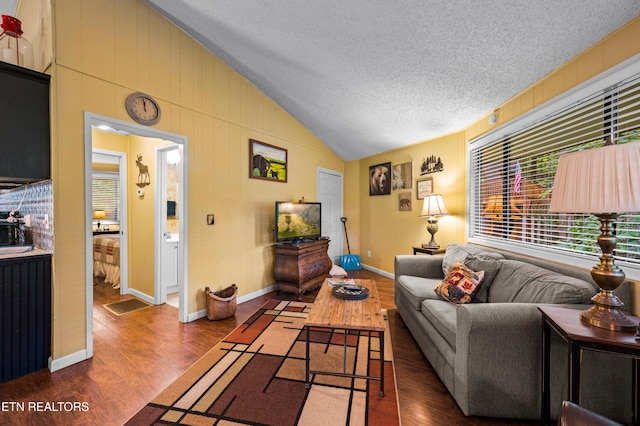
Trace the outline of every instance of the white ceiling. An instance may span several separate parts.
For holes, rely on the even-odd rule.
[[[640,1],[604,0],[394,0],[144,0],[192,36],[273,99],[345,160],[361,158],[463,129],[639,14]]]
[[[618,28],[640,14],[640,0],[251,0],[144,0],[176,24],[268,95],[345,160],[354,160],[463,129]],[[7,4],[15,9],[15,1],[0,0],[0,7]]]
[[[6,15],[15,16],[17,0],[0,0],[0,15]]]

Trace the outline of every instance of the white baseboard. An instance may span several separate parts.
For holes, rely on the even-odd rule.
[[[48,363],[48,368],[50,372],[54,372],[72,365],[88,359],[86,350],[82,350],[72,354],[55,359],[49,358]]]
[[[379,274],[384,276],[388,278],[394,278],[394,274],[363,264],[361,264],[362,268]]]
[[[253,299],[268,293],[272,291],[275,291],[275,285],[270,286],[251,293],[240,297],[237,299],[237,303],[242,303]]]
[[[206,317],[206,309],[203,309],[196,312],[187,315],[187,322],[195,321],[196,320],[201,318]]]
[[[251,293],[237,298],[237,304],[241,303],[246,302],[275,290],[275,285],[270,286]],[[203,309],[196,312],[192,313],[188,315],[187,322],[194,321],[201,318],[206,317],[206,309]]]
[[[138,290],[129,288],[127,292],[127,293],[145,301],[151,304],[155,303],[153,297],[139,291]]]

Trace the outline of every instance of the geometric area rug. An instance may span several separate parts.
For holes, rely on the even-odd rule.
[[[159,425],[164,424],[209,425],[400,425],[390,332],[385,333],[385,397],[378,396],[380,381],[367,379],[320,375],[313,376],[310,389],[305,388],[305,366],[306,346],[303,325],[312,304],[293,301],[269,300],[254,315],[228,335],[129,420],[127,425]],[[376,377],[380,370],[380,336],[378,332],[351,331],[347,334],[341,330],[310,329],[310,370],[344,372],[344,342],[347,341],[346,373]]]

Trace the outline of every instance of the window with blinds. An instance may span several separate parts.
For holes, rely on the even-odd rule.
[[[564,253],[572,256],[599,253],[596,237],[600,234],[598,221],[593,215],[570,215],[549,212],[550,198],[559,155],[569,152],[599,147],[607,143],[630,143],[640,140],[640,74],[636,74],[604,89],[600,89],[576,102],[560,107],[553,112],[510,133],[470,143],[469,210],[470,238],[487,244],[496,243],[506,248],[517,250],[525,247],[550,254]],[[620,214],[614,226],[618,242],[615,254],[616,259],[640,269],[640,214]]]
[[[92,210],[104,210],[106,214],[106,221],[111,221],[117,223],[120,221],[120,185],[118,173],[100,172],[92,175]]]

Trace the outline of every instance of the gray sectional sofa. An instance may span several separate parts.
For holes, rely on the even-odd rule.
[[[400,315],[428,360],[465,415],[528,419],[540,419],[541,395],[541,369],[542,317],[537,308],[540,304],[554,304],[576,309],[587,309],[597,288],[587,271],[509,252],[500,251],[473,245],[450,244],[444,255],[398,255],[395,260],[395,304]],[[631,420],[631,360],[584,350],[582,360],[581,405],[606,417],[625,423]],[[476,271],[484,271],[484,278],[469,303],[457,305],[445,300],[434,291],[456,260]],[[567,383],[567,347],[560,337],[553,333],[551,344],[551,400],[552,416],[556,416],[566,395]],[[628,302],[628,282],[620,288],[619,297]]]

